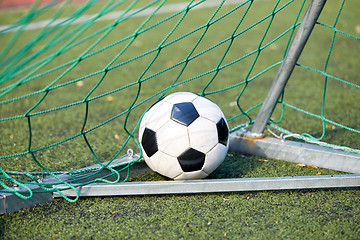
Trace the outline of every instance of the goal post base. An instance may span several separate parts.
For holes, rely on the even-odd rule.
[[[246,137],[241,130],[231,134],[229,150],[233,152],[238,152],[243,154],[282,160],[336,170],[356,174],[338,175],[310,176],[273,177],[255,178],[215,179],[176,181],[134,182],[124,182],[112,184],[96,183],[85,185],[77,188],[80,196],[113,196],[169,194],[208,193],[250,191],[283,190],[332,188],[355,187],[360,187],[360,155],[346,152],[326,147],[305,143],[286,140],[284,141],[274,138],[267,137],[258,139]],[[41,190],[37,185],[27,185],[33,192],[33,196],[29,199],[23,199],[12,193],[6,193],[0,194],[0,215],[17,211],[23,208],[27,208],[32,207],[38,204],[52,201],[56,197],[62,196],[55,192],[35,192]],[[130,167],[130,176],[134,177],[151,171],[144,161],[138,161]],[[126,164],[138,159],[139,155],[126,155],[113,161],[109,166],[121,163]],[[62,190],[63,195],[69,197],[76,196],[76,192],[64,185],[55,185]],[[104,169],[91,176],[91,179],[102,178],[109,175],[110,171]],[[45,177],[42,182],[58,184],[58,180],[52,177]],[[71,180],[69,173],[57,176],[64,181]],[[91,169],[97,169],[101,166],[97,164],[87,168]],[[75,176],[81,179],[82,172],[77,175],[75,172],[71,177]],[[125,178],[122,173],[121,178]]]
[[[230,135],[230,142],[229,151],[238,152],[247,155],[252,155],[267,158],[287,161],[301,164],[312,165],[323,168],[352,173],[360,173],[360,154],[350,153],[344,151],[318,145],[306,143],[267,137],[259,138],[251,138],[246,136],[243,131],[239,130]]]
[[[185,194],[208,193],[242,192],[247,191],[291,190],[310,189],[333,188],[352,187],[356,187],[360,186],[360,174],[349,174],[347,175],[333,175],[311,176],[270,177],[260,178],[245,178],[223,179],[186,180],[182,181],[165,181],[131,182],[125,182],[114,184],[90,184],[77,188],[80,197],[101,196],[120,196],[143,195]],[[62,190],[63,194],[69,197],[75,197],[77,193],[71,189]],[[62,197],[58,193],[54,193],[54,197]]]
[[[29,195],[29,188],[32,192],[32,197],[28,199],[24,199],[13,193],[0,193],[0,215],[15,212],[25,208],[29,208],[41,203],[49,202],[53,200],[53,192],[47,192],[36,184],[24,184],[28,189],[20,186],[18,187],[13,187],[13,189],[20,192],[24,192],[25,197]],[[101,164],[95,164],[90,166],[72,171],[63,174],[57,175],[58,179],[50,176],[46,177],[41,180],[41,183],[46,183],[47,187],[50,188],[59,186],[59,179],[65,182],[69,182],[74,185],[89,182],[98,179],[105,179],[113,182],[116,179],[113,173],[106,168],[102,168]],[[144,174],[151,171],[146,164],[145,161],[138,161],[134,164],[133,162],[139,159],[139,155],[135,154],[128,154],[112,161],[102,163],[102,165],[110,167],[115,171],[119,172],[121,181],[129,177],[133,177]],[[120,171],[125,165],[133,163],[130,167],[129,176],[127,171]]]
[[[20,209],[33,207],[38,204],[49,202],[53,201],[54,197],[52,192],[39,192],[37,193],[33,192],[33,194],[31,198],[27,199],[23,199],[12,193],[1,193],[0,196],[0,215],[15,212],[20,210]],[[29,188],[32,188],[32,190],[39,190],[37,186],[35,187],[32,185],[28,185]]]

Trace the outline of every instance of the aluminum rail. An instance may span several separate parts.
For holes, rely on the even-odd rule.
[[[283,141],[272,138],[253,139],[242,136],[242,131],[234,132],[230,137],[230,151],[300,163],[311,164],[319,167],[323,167],[357,174],[318,176],[273,177],[255,178],[217,179],[178,181],[144,182],[128,182],[113,184],[92,184],[83,186],[78,188],[80,196],[113,196],[157,194],[178,194],[224,192],[255,191],[278,190],[307,189],[329,188],[360,187],[360,155],[348,153],[342,151],[316,145],[291,141],[287,140]],[[29,199],[25,200],[11,193],[6,193],[0,194],[0,215],[17,211],[23,208],[28,208],[40,203],[48,202],[52,201],[54,197],[59,197],[61,194],[48,192],[35,192],[41,190],[38,186],[29,184],[28,186],[33,190],[33,197]],[[130,173],[132,177],[146,173],[151,171],[142,160],[132,165]],[[126,155],[114,161],[116,164],[130,162],[137,159],[140,156],[136,155]],[[63,189],[62,193],[67,197],[75,196],[75,191],[66,189],[65,185],[56,185],[56,187]],[[105,169],[90,177],[93,179],[100,178],[111,173]],[[49,183],[58,184],[58,180],[51,177],[43,178],[43,183]],[[59,176],[63,181],[70,180],[75,175],[64,174]],[[100,167],[100,164],[88,167],[91,169]],[[74,174],[79,178],[82,174]]]
[[[142,195],[178,194],[212,193],[229,192],[255,191],[276,190],[314,189],[325,188],[356,187],[360,187],[360,174],[349,174],[347,175],[301,176],[285,177],[248,178],[222,179],[189,180],[179,181],[165,181],[143,182],[126,182],[114,184],[92,184],[83,186],[78,188],[79,196],[85,197],[94,196],[119,196]],[[71,189],[61,191],[63,194],[69,197],[75,197],[77,193]],[[58,194],[54,193],[54,197],[62,197]]]
[[[318,167],[351,173],[360,173],[360,154],[352,153],[341,150],[309,143],[299,142],[268,137],[260,138],[252,138],[247,137],[247,131],[240,129],[230,135],[230,143],[229,150],[233,152],[238,152],[243,154],[262,157],[309,165],[313,165]]]
[[[33,184],[24,184],[32,191],[33,195],[30,199],[24,199],[17,196],[13,193],[0,192],[0,215],[17,211],[23,208],[29,208],[41,203],[49,202],[53,200],[53,192],[47,192],[35,183]],[[94,165],[62,174],[57,176],[60,180],[76,184],[83,183],[100,178],[106,178],[113,181],[115,178],[110,170],[106,169],[107,168],[102,169],[100,164],[94,164]],[[129,164],[138,159],[139,155],[135,154],[131,154],[127,154],[111,162],[104,162],[102,165],[107,165],[117,171],[118,171],[124,167],[124,165]],[[132,177],[146,173],[151,171],[144,161],[138,161],[132,167],[131,165],[130,177]],[[59,180],[50,176],[41,180],[41,183],[46,187],[50,188],[58,186]],[[29,194],[27,189],[19,186],[12,188],[17,191],[23,192],[25,196]],[[119,172],[121,179],[127,178],[127,171]],[[116,166],[120,164],[117,168]]]

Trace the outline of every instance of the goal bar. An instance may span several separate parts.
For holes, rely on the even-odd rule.
[[[323,188],[360,187],[360,174],[351,174],[347,175],[334,175],[312,176],[271,177],[261,178],[245,178],[223,179],[190,180],[178,181],[164,181],[142,182],[126,182],[114,184],[90,184],[78,188],[79,196],[85,197],[94,196],[119,196],[142,195],[178,194],[212,193],[229,192],[255,191],[276,190],[316,189]],[[76,197],[77,193],[71,189],[61,191],[63,194],[69,197]],[[59,193],[54,193],[54,197],[61,197]]]
[[[351,153],[340,150],[314,144],[299,142],[268,137],[260,138],[249,138],[246,130],[240,129],[230,135],[230,142],[229,151],[235,152],[239,152],[246,155],[250,155],[273,159],[282,160],[301,164],[312,165],[323,168],[352,173],[360,173],[360,154]]]
[[[322,10],[327,0],[313,0],[310,4],[304,17],[287,52],[278,72],[262,105],[249,135],[251,137],[256,138],[263,137],[263,133],[275,107],[280,96],[280,95],[285,87],[296,64],[296,63],[300,56]]]

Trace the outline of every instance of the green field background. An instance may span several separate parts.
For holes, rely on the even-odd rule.
[[[38,40],[32,45],[27,45],[41,33],[41,29],[23,31],[9,49],[3,48],[0,72],[3,79],[11,75],[0,87],[4,89],[24,78],[31,79],[0,97],[0,118],[11,120],[0,121],[0,144],[1,156],[11,156],[0,160],[0,168],[6,171],[34,172],[43,170],[29,152],[29,123],[25,113],[31,113],[31,149],[36,149],[35,158],[50,171],[68,171],[110,160],[126,153],[127,148],[139,152],[137,142],[137,125],[143,113],[164,93],[187,91],[203,94],[221,107],[232,129],[254,119],[278,70],[291,35],[291,31],[261,50],[256,50],[272,41],[294,24],[298,12],[303,7],[299,19],[303,16],[310,1],[267,1],[254,2],[236,33],[245,32],[235,39],[220,66],[230,65],[218,71],[214,71],[221,60],[230,41],[212,48],[232,33],[246,10],[247,5],[224,17],[220,17],[235,8],[234,4],[226,4],[214,15],[215,8],[192,10],[187,13],[178,28],[172,30],[181,18],[180,14],[134,37],[127,38],[136,30],[150,27],[174,13],[156,14],[142,26],[147,16],[131,18],[120,23],[93,47],[87,51],[101,34],[91,36],[98,30],[108,29],[112,21],[97,21],[81,33],[75,23],[57,37],[58,30]],[[274,191],[215,194],[88,198],[81,198],[73,204],[61,198],[32,208],[0,216],[0,238],[7,239],[261,239],[360,239],[360,188],[289,191]],[[343,79],[346,83],[328,77],[326,85],[323,73],[334,31],[327,27],[316,25],[314,30],[283,95],[284,104],[278,104],[272,117],[274,123],[284,117],[278,125],[295,133],[307,133],[328,143],[358,149],[360,144],[359,134],[323,120],[321,116],[352,129],[360,130],[359,51],[360,23],[358,17],[359,1],[347,0],[336,26],[338,30],[357,37],[352,38],[338,32],[326,70],[333,77]],[[331,170],[229,152],[223,164],[208,178],[267,177],[344,174]],[[342,1],[328,1],[318,21],[333,26]],[[12,24],[28,13],[30,9],[14,9],[0,11],[0,25]],[[27,77],[32,70],[27,68],[62,48],[68,41],[70,47]],[[155,172],[131,179],[135,181],[167,180]],[[35,56],[20,68],[10,67],[13,54],[22,57],[14,65],[30,56]],[[81,8],[85,4],[69,4],[58,18],[65,17]],[[9,46],[17,31],[0,35],[0,46]],[[39,21],[51,18],[60,6],[55,6],[33,19]],[[95,14],[109,2],[101,1],[86,9],[85,14]],[[219,20],[211,24],[199,45],[194,50],[194,45],[204,32],[204,25],[212,17]],[[80,56],[87,56],[71,68],[72,64],[56,69]],[[86,135],[94,154],[81,136],[75,137],[82,130],[88,131]],[[182,74],[184,60],[193,49],[191,56],[199,56],[190,60]],[[103,81],[98,85],[105,66],[110,67]],[[128,1],[113,10],[123,10],[133,2]],[[276,10],[288,4],[271,19],[271,13],[277,3]],[[137,107],[128,114],[127,108],[136,100]],[[140,1],[133,9],[139,8],[152,1]],[[157,45],[171,43],[159,52]],[[127,143],[127,131],[135,134]],[[49,85],[53,88],[48,93],[43,89]],[[184,1],[167,1],[165,5]],[[138,79],[145,79],[139,88]],[[154,64],[148,65],[158,53]],[[198,27],[202,28],[182,38]],[[25,45],[27,50],[23,53],[19,52]],[[86,104],[89,108],[85,122]],[[70,70],[59,79],[66,69]],[[323,94],[326,86],[326,99]],[[298,111],[290,106],[304,110]],[[116,57],[125,48],[124,53]],[[248,56],[238,61],[241,56]]]

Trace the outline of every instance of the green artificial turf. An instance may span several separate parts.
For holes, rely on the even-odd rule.
[[[336,189],[250,192],[211,194],[142,196],[122,197],[96,197],[82,198],[73,204],[61,199],[56,199],[52,202],[39,205],[33,208],[5,215],[0,218],[0,227],[3,239],[184,239],[315,239],[359,239],[360,229],[359,188],[351,189]],[[297,166],[293,163],[242,156],[238,154],[231,153],[220,168],[210,177],[245,177],[301,175],[334,174],[339,172],[323,169]],[[154,173],[139,177],[134,180],[165,180]]]
[[[111,197],[105,198],[92,198],[82,199],[73,204],[59,200],[47,204],[43,204],[31,210],[24,210],[16,214],[10,214],[0,219],[4,239],[140,239],[234,239],[311,239],[315,238],[324,239],[358,239],[360,234],[359,223],[359,212],[356,207],[360,201],[354,196],[358,191],[344,189],[340,191],[333,190],[282,192],[269,192],[230,194],[219,194],[168,196],[158,196],[118,198]]]
[[[70,203],[61,198],[32,208],[0,216],[0,238],[9,239],[228,239],[360,239],[360,188],[295,191],[273,191],[212,194],[87,198],[80,198],[76,203]],[[85,102],[52,111],[47,110],[81,101],[98,82],[102,74],[88,75],[105,67],[131,40],[127,40],[83,60],[74,68],[57,81],[54,86],[85,76],[86,78],[50,91],[46,97],[31,113],[31,149],[37,149],[35,156],[40,163],[51,171],[67,171],[91,165],[97,162],[82,135],[72,138],[82,130],[93,129],[85,134],[97,158],[102,162],[110,160],[124,147],[123,155],[130,148],[139,151],[136,142],[132,139],[125,145],[127,134],[124,129],[137,132],[136,125],[142,113],[155,102],[154,98],[134,109],[126,122],[125,114],[103,125],[107,120],[126,110],[135,98],[139,85],[131,86],[123,90],[102,96],[112,90],[133,83],[141,74],[156,54],[152,53],[109,71],[105,79],[90,96],[89,109],[85,128]],[[359,134],[330,123],[323,124],[321,119],[293,110],[292,105],[319,116],[323,110],[326,118],[354,129],[360,129],[360,99],[359,88],[328,78],[325,104],[323,104],[324,75],[297,66],[284,94],[286,104],[284,118],[279,125],[296,133],[308,133],[319,138],[325,129],[325,142],[359,149],[360,143]],[[221,107],[232,128],[250,120],[244,115],[233,118],[241,112],[237,106],[238,97],[245,84],[221,92],[226,88],[258,74],[282,59],[285,46],[290,33],[259,52],[259,59],[250,71],[256,54],[218,72],[215,80],[206,90],[207,96]],[[22,153],[7,159],[0,159],[0,168],[9,171],[42,171],[29,152],[29,123],[27,117],[20,117],[40,100],[44,92],[20,100],[0,105],[1,118],[20,116],[9,121],[0,122],[0,142],[1,156]],[[344,174],[337,171],[245,155],[230,152],[221,166],[208,178],[244,178]],[[359,40],[338,34],[326,73],[359,86],[358,67]],[[190,61],[178,82],[185,81],[195,76],[200,77],[175,87],[169,92],[184,91],[201,92],[214,74],[198,75],[215,69],[226,48],[224,44]],[[298,63],[323,72],[333,31],[317,25]],[[185,59],[204,29],[202,29],[161,50],[155,64],[148,69],[143,78],[148,77]],[[138,36],[123,55],[114,62],[111,66],[155,48],[181,18],[178,16]],[[245,112],[263,101],[279,66],[265,72],[248,83],[238,102]],[[267,20],[235,39],[234,45],[222,64],[230,63],[239,57],[256,50],[270,20]],[[192,55],[197,54],[219,42],[231,33],[245,10],[244,7],[211,26],[204,39]],[[184,64],[180,65],[144,81],[141,86],[140,102],[164,89],[172,83]],[[214,8],[189,12],[178,29],[173,32],[166,43],[174,40],[206,22],[213,15]],[[302,1],[295,1],[286,8],[286,13],[276,15],[263,44],[267,43],[286,30],[285,22],[294,22]],[[337,27],[344,32],[359,37],[357,10],[360,6],[358,1],[347,0]],[[21,85],[0,99],[4,100],[41,90],[67,69],[61,68],[45,75],[37,80]],[[132,33],[144,21],[143,17],[121,23],[89,52],[94,52]],[[36,73],[40,73],[79,56],[97,39],[98,35],[57,56]],[[242,31],[271,12],[276,1],[255,1],[253,8],[237,32]],[[319,21],[329,25],[333,24],[341,1],[328,1]],[[24,31],[6,56],[10,56],[36,36],[42,30]],[[0,25],[11,24],[29,10],[24,9],[0,12]],[[98,21],[78,36],[79,40],[108,25],[112,21]],[[43,52],[29,63],[33,63],[60,47],[76,32]],[[155,173],[134,177],[133,181],[145,181],[168,180]],[[56,32],[37,42],[24,57],[38,52]],[[0,45],[7,45],[15,33],[0,35]],[[85,11],[89,14],[97,13],[106,2],[101,2]],[[164,13],[154,16],[144,27],[150,26],[164,18]],[[61,17],[74,11],[83,5],[68,5]],[[41,21],[52,16],[57,8],[37,17]],[[275,122],[281,118],[280,104],[272,115]],[[234,5],[226,5],[217,13],[217,17],[232,9]],[[26,72],[0,85],[5,86],[24,77]],[[258,107],[248,113],[252,120],[256,118]],[[73,25],[61,36],[77,27]],[[129,5],[125,5],[116,10],[122,10]],[[280,7],[288,1],[280,1]],[[66,142],[57,143],[68,138]]]

